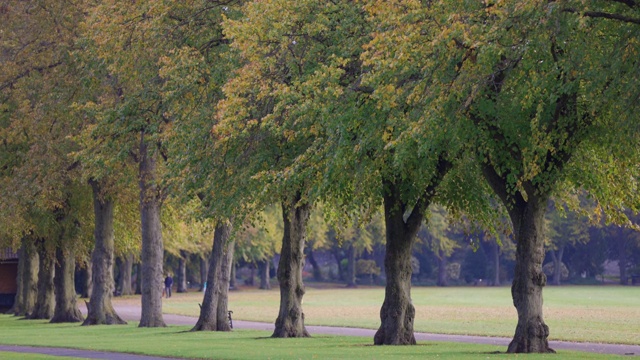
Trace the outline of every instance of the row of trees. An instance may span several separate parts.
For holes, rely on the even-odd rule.
[[[595,218],[630,226],[627,213],[638,213],[638,124],[640,5],[635,0],[494,2],[439,1],[245,1],[217,0],[105,2],[79,1],[73,4],[46,0],[37,2],[5,1],[0,7],[3,29],[0,33],[0,117],[3,237],[21,244],[23,254],[33,254],[35,244],[41,249],[39,274],[47,277],[55,263],[57,307],[70,319],[77,309],[68,289],[75,256],[93,245],[92,272],[94,287],[85,324],[121,322],[110,305],[114,243],[141,233],[142,327],[164,326],[161,309],[164,216],[170,212],[176,234],[185,234],[187,244],[214,233],[207,288],[197,329],[229,330],[224,317],[234,238],[232,227],[241,228],[274,202],[282,208],[283,234],[277,276],[282,297],[274,337],[309,336],[304,326],[302,266],[311,209],[322,204],[325,215],[340,230],[367,223],[381,207],[385,226],[385,296],[374,344],[415,344],[411,298],[411,251],[430,204],[444,206],[452,218],[471,231],[486,228],[489,234],[512,233],[516,247],[512,294],[519,321],[508,352],[551,352],[542,306],[545,213],[550,199]]]

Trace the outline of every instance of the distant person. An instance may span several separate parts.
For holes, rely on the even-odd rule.
[[[173,284],[173,280],[170,274],[168,274],[164,281],[165,286],[165,290],[166,298],[170,298],[171,296],[171,289]]]

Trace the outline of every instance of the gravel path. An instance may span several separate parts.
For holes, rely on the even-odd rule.
[[[47,348],[20,346],[10,346],[0,345],[0,351],[35,353],[92,359],[141,360],[159,360],[168,358],[128,354],[57,348]],[[550,346],[557,350],[579,351],[604,354],[640,356],[640,345],[601,344],[597,343],[580,343],[560,341],[550,341]],[[421,341],[454,342],[495,345],[507,347],[511,338],[435,334],[427,333],[415,333],[416,340]],[[319,334],[349,336],[359,336],[373,338],[375,330],[368,329],[321,326],[305,326],[311,334]],[[115,305],[117,313],[124,319],[128,321],[139,321],[140,315],[140,306],[120,305]],[[234,328],[273,331],[275,324],[234,320],[233,322]],[[171,314],[164,314],[164,321],[170,325],[183,325],[194,326],[198,318]],[[86,315],[86,310],[83,305],[81,309]]]

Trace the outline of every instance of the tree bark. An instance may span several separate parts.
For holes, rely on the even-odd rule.
[[[54,259],[44,247],[44,243],[41,243],[38,250],[39,262],[37,293],[36,299],[33,311],[28,317],[30,319],[49,319],[53,316],[55,303],[54,294]]]
[[[324,281],[321,269],[315,258],[313,250],[310,246],[306,250],[306,258],[310,261],[308,262],[312,265],[313,271],[313,276],[315,281],[320,282]]]
[[[444,251],[439,249],[437,258],[438,260],[438,275],[437,286],[441,286],[442,287],[448,286],[447,262],[447,257]]]
[[[183,293],[187,292],[187,271],[186,273],[187,258],[188,254],[185,251],[181,250],[180,253],[178,270],[177,279],[177,287],[176,291],[179,293]]]
[[[39,258],[32,239],[24,238],[19,251],[19,273],[17,294],[13,310],[14,316],[22,316],[29,317],[34,311],[37,296],[38,282]]]
[[[120,281],[119,287],[121,296],[133,295],[132,282],[133,258],[133,254],[125,254],[122,259],[120,271]]]
[[[75,274],[75,257],[68,249],[64,249],[65,243],[63,240],[56,251],[56,259],[54,283],[55,285],[55,304],[54,313],[50,323],[71,323],[84,321],[84,317],[80,311],[77,304],[74,278]]]
[[[265,290],[267,290],[271,289],[269,273],[270,269],[270,261],[267,259],[259,262],[258,264],[260,267],[260,284],[259,288]]]
[[[272,337],[278,338],[301,337],[310,337],[304,325],[304,314],[302,308],[302,301],[305,291],[302,279],[302,270],[304,266],[304,252],[306,229],[310,213],[310,205],[305,203],[300,203],[302,195],[298,193],[292,200],[285,200],[282,204],[284,227],[284,233],[281,252],[277,273],[280,290],[280,305],[279,314],[275,323],[275,329]]]
[[[549,329],[543,319],[543,304],[542,291],[546,283],[546,277],[542,270],[542,263],[544,259],[544,217],[547,205],[547,196],[530,194],[528,201],[518,200],[511,207],[509,214],[513,225],[516,243],[517,243],[515,272],[511,290],[514,305],[518,313],[518,322],[514,337],[508,347],[507,353],[551,353],[555,352],[548,344]]]
[[[207,261],[201,257],[199,258],[200,262],[200,286],[199,291],[201,292],[205,290],[204,285],[205,284],[207,280],[208,266]]]
[[[94,285],[91,295],[90,300],[87,304],[87,316],[82,325],[101,325],[126,324],[126,322],[120,318],[113,307],[111,300],[113,295],[114,285],[113,273],[114,255],[114,231],[113,227],[114,213],[114,205],[111,199],[104,198],[99,183],[92,180],[90,184],[93,190],[94,213],[95,217],[94,232],[94,247],[91,259],[91,281]]]
[[[209,260],[209,269],[207,279],[207,285],[198,320],[192,331],[230,331],[231,329],[227,320],[228,298],[228,292],[233,254],[233,242],[229,241],[231,230],[231,223],[224,221],[220,221],[215,228],[212,249]]]
[[[144,132],[141,132],[139,163],[140,210],[141,218],[142,250],[142,267],[141,271],[142,277],[142,306],[139,327],[166,327],[162,313],[163,266],[163,244],[161,228],[161,199],[156,182],[156,151],[149,152],[148,145],[144,139]]]
[[[357,288],[356,279],[356,252],[353,244],[350,244],[347,251],[347,260],[348,258],[347,267],[347,279],[346,286],[349,288]]]
[[[411,288],[411,277],[412,273],[411,262],[412,245],[423,218],[423,212],[428,204],[428,199],[422,199],[422,203],[417,204],[405,222],[403,209],[407,207],[401,200],[399,186],[394,183],[386,180],[383,185],[386,190],[384,196],[384,211],[386,231],[386,242],[385,269],[387,280],[385,291],[385,298],[380,312],[381,324],[374,337],[374,345],[416,345],[413,328],[415,309],[411,302],[410,292]]]

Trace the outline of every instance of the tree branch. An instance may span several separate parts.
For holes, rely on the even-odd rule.
[[[640,24],[640,18],[634,18],[618,14],[595,11],[589,11],[581,12],[575,9],[571,8],[566,8],[561,11],[565,12],[578,14],[581,16],[595,18],[602,18],[615,20],[624,22],[629,23]]]
[[[61,61],[48,65],[45,66],[32,68],[27,70],[13,78],[0,85],[0,91],[1,91],[11,86],[16,82],[21,79],[29,75],[32,71],[36,71],[40,73],[42,73],[47,70],[54,68],[62,64],[62,61]]]

